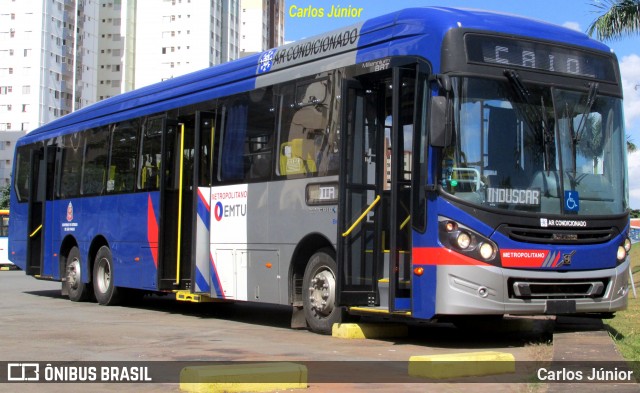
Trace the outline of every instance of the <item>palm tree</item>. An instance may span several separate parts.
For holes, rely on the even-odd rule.
[[[640,0],[593,0],[593,6],[597,8],[601,14],[592,22],[586,33],[591,36],[595,33],[598,40],[609,40],[618,39],[629,35],[640,34]],[[637,151],[637,146],[632,141],[629,135],[627,135],[627,152],[632,153]]]
[[[631,140],[631,136],[629,135],[627,135],[626,141],[628,154],[629,153],[633,153],[637,151],[637,147],[633,141]]]
[[[595,31],[597,39],[604,40],[618,39],[622,37],[640,33],[640,0],[593,0],[593,5],[600,11],[595,11],[602,14],[595,19],[588,28],[587,32],[591,37]]]

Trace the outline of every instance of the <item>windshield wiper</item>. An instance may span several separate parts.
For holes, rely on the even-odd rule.
[[[574,128],[572,121],[569,121],[569,128],[571,136],[572,150],[571,148],[574,179],[576,176],[577,168],[577,147],[585,131],[587,123],[587,118],[596,100],[599,85],[596,81],[589,84],[589,90],[586,101],[581,114],[581,118],[577,128]],[[565,111],[568,116],[568,107]],[[573,118],[573,113],[568,119]],[[575,110],[571,112],[575,113]],[[575,104],[577,107],[578,103]]]
[[[581,119],[577,129],[576,130],[575,141],[579,142],[581,136],[584,131],[582,127],[586,126],[586,122],[587,114],[590,113],[597,96],[599,83],[595,82],[591,82],[589,85],[589,90],[586,103],[583,110]]]
[[[543,131],[542,129],[543,136],[544,158],[544,165],[547,171],[547,176],[549,175],[551,168],[551,164],[550,160],[551,154],[551,146],[553,143],[553,133],[549,130],[548,123],[547,112],[545,109],[544,98],[545,97],[541,96],[542,119],[542,123]]]
[[[517,104],[513,107],[520,113],[527,124],[535,132],[539,132],[542,137],[544,152],[544,165],[548,173],[551,168],[551,147],[554,138],[553,134],[549,128],[549,124],[544,104],[544,98],[541,96],[541,107],[539,108],[532,103],[531,99],[531,95],[529,91],[523,83],[518,73],[512,69],[505,69],[504,73],[518,97],[526,106],[525,110],[519,109]]]

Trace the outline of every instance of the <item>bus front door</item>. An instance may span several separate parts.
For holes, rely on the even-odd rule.
[[[410,311],[411,213],[411,169],[413,130],[413,107],[415,79],[415,67],[402,68],[396,67],[389,71],[366,75],[357,81],[348,81],[345,86],[343,104],[342,169],[340,187],[338,250],[338,297],[340,305],[373,307],[389,311]]]
[[[345,131],[342,137],[342,170],[340,184],[340,192],[338,239],[338,300],[340,305],[353,306],[380,306],[380,299],[378,295],[378,283],[381,248],[380,227],[381,197],[378,183],[382,170],[380,142],[384,118],[379,112],[380,101],[376,90],[368,89],[357,81],[347,81],[343,93],[343,123],[341,128]]]

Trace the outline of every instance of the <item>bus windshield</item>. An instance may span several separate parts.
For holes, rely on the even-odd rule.
[[[453,94],[453,118],[454,128],[452,144],[444,151],[441,183],[446,193],[474,204],[500,209],[548,214],[594,215],[623,214],[628,207],[628,197],[626,191],[626,138],[623,124],[621,99],[598,94],[598,83],[590,83],[588,92],[524,83],[515,71],[506,71],[507,80],[499,80],[463,77],[452,78]]]

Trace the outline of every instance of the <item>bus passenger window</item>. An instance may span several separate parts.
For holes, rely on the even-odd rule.
[[[244,142],[246,137],[247,127],[247,105],[241,102],[237,102],[229,106],[226,113],[227,119],[224,131],[222,151],[222,157],[221,180],[240,180],[244,179],[245,168],[244,167]]]
[[[337,129],[337,114],[334,108],[334,92],[337,88],[332,85],[332,78],[324,76],[313,80],[283,86],[280,92],[282,97],[280,138],[278,155],[279,161],[279,174],[287,177],[324,176],[337,169],[338,150]]]
[[[71,198],[78,197],[80,192],[81,176],[81,172],[83,156],[85,133],[65,134],[62,139],[62,147],[63,151],[62,160],[62,166],[60,188],[60,198]]]
[[[31,165],[30,164],[31,151],[37,147],[34,145],[28,145],[26,146],[22,146],[17,149],[16,170],[15,168],[14,186],[19,202],[25,202],[29,200],[29,186]]]
[[[134,188],[136,164],[137,134],[137,124],[134,122],[125,122],[114,126],[113,133],[111,151],[111,158],[107,186],[107,192],[111,193],[128,192],[132,192]]]
[[[271,178],[272,166],[273,137],[275,133],[275,112],[274,97],[272,88],[264,88],[251,91],[249,94],[249,107],[245,156],[248,167],[247,177],[252,180],[267,180]]]
[[[222,135],[221,181],[228,181],[233,180],[248,181],[270,180],[272,171],[273,141],[275,122],[275,115],[273,99],[273,94],[271,88],[265,88],[252,91],[245,96],[234,98],[226,108],[226,123]]]
[[[83,195],[99,195],[104,191],[104,187],[106,176],[108,153],[109,134],[107,127],[94,129],[87,132],[82,179],[82,191]]]
[[[149,119],[143,126],[142,139],[141,144],[140,167],[138,175],[138,189],[148,191],[159,190],[160,186],[160,168],[162,156],[161,153],[161,147],[163,124],[163,118],[156,118],[154,119]]]

